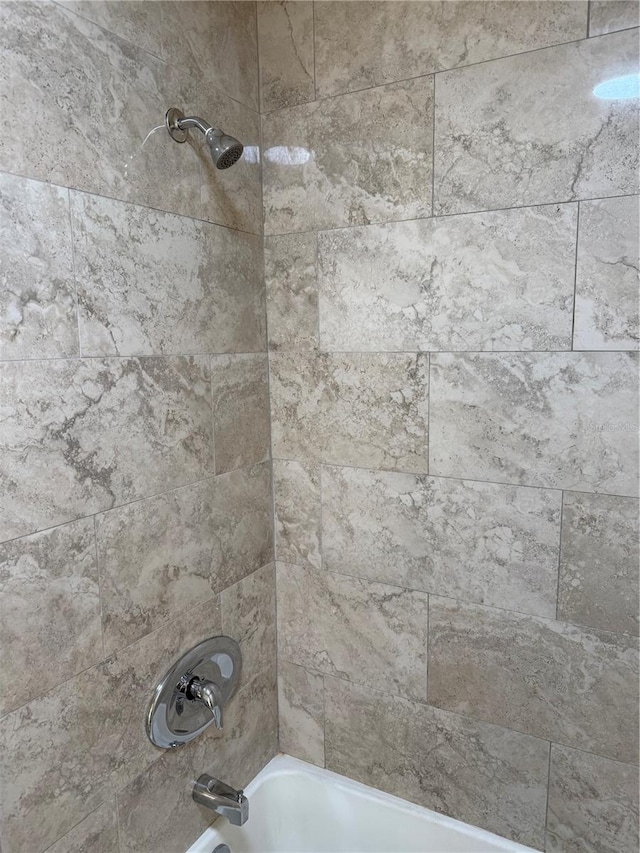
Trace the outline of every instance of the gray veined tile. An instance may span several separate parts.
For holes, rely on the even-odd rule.
[[[317,354],[277,352],[270,355],[272,438],[273,457],[398,470],[425,471],[427,463],[428,354],[343,353]]]
[[[428,700],[430,704],[600,755],[631,763],[638,762],[638,639],[551,620],[430,596],[429,617],[429,675]]]
[[[308,465],[297,461],[273,459],[276,554],[278,561],[321,568],[320,540],[321,522],[320,467],[314,464]]]
[[[318,94],[324,97],[483,61],[585,37],[587,28],[587,2],[414,2],[319,2],[315,8],[316,52],[315,64]]]
[[[0,492],[4,497],[0,505],[0,541],[22,535],[212,475],[213,461],[209,358],[188,358],[96,359],[8,362],[0,365],[0,397],[3,401],[3,417],[0,423]]]
[[[52,688],[102,658],[102,638],[100,620],[100,604],[93,519],[88,518],[0,545],[0,648],[6,650],[0,661],[0,715],[19,706]]]
[[[551,750],[551,761],[546,849],[549,853],[636,853],[638,849],[638,828],[639,818],[638,801],[639,779],[637,767],[553,744]]]
[[[450,213],[637,193],[639,136],[637,99],[605,100],[594,97],[593,88],[602,81],[638,71],[638,45],[636,33],[628,31],[488,62],[471,68],[445,72],[436,78],[436,99],[434,212]]]
[[[637,494],[638,422],[637,353],[574,353],[496,354],[436,354],[431,356],[430,395],[430,474],[546,487],[627,495]]]
[[[420,476],[410,474],[324,466],[322,470],[322,534],[324,569],[466,600],[549,617],[555,616],[560,535],[561,492],[556,491]]]
[[[314,70],[314,14],[313,3],[302,0],[291,2],[286,1],[281,3],[257,2],[257,17],[260,54],[260,81],[261,109],[264,112],[311,101],[315,98]]]
[[[73,273],[68,190],[2,173],[0,177],[0,277],[3,286],[0,292],[0,359],[13,359],[78,355],[78,345],[75,288]]]
[[[616,496],[581,493],[565,493],[563,504],[562,545],[560,567],[558,617],[564,620],[606,630],[639,634],[639,505],[637,499]]]
[[[371,226],[324,232],[318,236],[318,281],[321,345],[324,350],[386,351],[435,350],[554,350],[571,348],[577,217],[577,205],[554,205]]]
[[[277,568],[278,628],[279,659],[324,673],[344,678],[377,689],[383,689],[424,701],[426,697],[427,619],[427,597],[424,593],[327,572],[279,563]]]
[[[549,755],[549,744],[543,740],[405,699],[326,677],[326,761],[329,769],[408,800],[539,849],[543,848]],[[398,843],[397,836],[388,844]]]
[[[110,797],[106,802],[72,828],[69,832],[47,849],[46,853],[120,853],[118,831],[118,826],[115,799]]]
[[[282,752],[323,767],[325,762],[324,747],[324,676],[281,659],[278,665],[279,744]]]
[[[316,280],[316,233],[295,233],[264,238],[265,278],[269,341],[269,347],[274,350],[314,350],[318,348],[318,296]]]
[[[591,0],[589,7],[589,33],[591,37],[615,31],[640,26],[640,11],[637,0]]]
[[[265,234],[276,234],[431,216],[433,91],[433,78],[425,77],[370,90],[276,111],[263,117]]]
[[[261,251],[259,238],[179,216],[91,195],[71,192],[71,201],[82,355],[150,355],[261,350],[264,346],[264,299],[260,266]]]
[[[635,350],[639,348],[640,332],[639,328],[640,272],[639,245],[639,198],[635,196],[583,202],[580,206],[580,226],[577,261],[575,319],[573,348],[577,350]]]
[[[264,461],[269,455],[270,446],[269,425],[270,418],[267,356],[262,354],[240,354],[224,356],[213,356],[211,360],[212,396],[214,411],[214,429],[216,474]]]

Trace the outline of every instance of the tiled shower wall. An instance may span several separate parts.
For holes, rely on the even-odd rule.
[[[193,776],[208,770],[237,785],[245,784],[276,750],[275,607],[261,214],[256,13],[253,3],[8,2],[0,6],[0,103],[12,126],[0,139],[0,834],[3,853],[152,851],[182,853],[212,819],[189,798]],[[154,749],[145,737],[144,716],[154,685],[180,653],[205,637],[224,632],[240,640],[245,660],[241,688],[226,714],[224,728],[173,754]],[[160,125],[170,105],[215,120],[247,145],[248,159],[228,172],[215,172],[200,139],[176,146]]]
[[[282,750],[535,847],[556,853],[633,853],[637,852],[638,734],[638,510],[637,499],[638,399],[638,100],[601,101],[591,95],[596,83],[638,70],[638,5],[632,2],[271,2],[258,4],[264,175],[265,248],[276,524],[280,729]]]

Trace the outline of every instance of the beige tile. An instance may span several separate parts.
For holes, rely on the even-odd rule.
[[[259,353],[225,356],[213,356],[211,360],[212,395],[214,411],[215,462],[217,474],[261,462],[268,458],[270,450],[269,422],[270,418],[267,356]]]
[[[324,566],[327,570],[476,602],[555,618],[560,536],[561,492],[421,476],[401,473],[324,466],[322,470],[322,537]]]
[[[433,705],[623,761],[638,762],[638,651],[635,639],[558,622],[431,596],[429,614],[429,702]]]
[[[209,358],[169,358],[56,360],[0,364],[0,395],[4,404],[0,435],[0,495],[0,540],[23,535],[211,475],[213,460]]]
[[[562,545],[560,568],[558,618],[568,621],[605,630],[639,634],[638,598],[639,594],[639,505],[636,499],[613,496],[582,493],[565,493],[563,504]]]
[[[279,659],[376,688],[424,700],[426,696],[427,620],[427,594],[326,572],[278,563],[277,574]]]
[[[320,674],[311,671],[283,660],[279,662],[278,671],[279,721],[279,748],[285,753],[323,767],[325,762],[324,749],[324,677]]]
[[[555,205],[336,230],[321,233],[318,238],[318,283],[321,345],[323,350],[387,351],[436,350],[554,350],[571,348],[577,219],[577,205]]]
[[[19,706],[52,688],[95,663],[102,657],[102,637],[100,619],[100,603],[93,519],[89,518],[0,545],[0,646],[4,651],[0,661],[0,715]]]
[[[318,296],[316,280],[316,233],[304,233],[266,237],[264,243],[266,296],[268,320],[269,346],[272,350],[314,350],[318,348]]]
[[[638,849],[638,791],[639,787],[638,768],[554,744],[551,751],[551,763],[546,850],[550,853],[635,853]]]
[[[257,2],[257,17],[260,54],[261,111],[265,112],[310,101],[315,98],[314,69],[314,4],[305,0],[279,2]]]
[[[536,51],[437,75],[436,98],[434,205],[435,213],[450,213],[637,193],[639,135],[637,99],[603,100],[592,96],[593,88],[601,81],[638,71],[638,47],[636,33],[625,32]]]
[[[420,353],[407,354],[357,353],[307,354],[306,353],[271,353],[270,361],[272,438],[272,451],[275,457],[408,471],[426,471],[427,462],[428,355]]]
[[[431,356],[430,393],[430,474],[556,488],[626,495],[637,494],[638,444],[637,440],[638,374],[637,353],[436,354]]]
[[[120,853],[115,799],[111,798],[74,827],[64,836],[47,849],[47,853]]]
[[[638,282],[640,270],[639,247],[639,197],[626,197],[585,202],[580,205],[580,229],[577,261],[575,318],[573,348],[579,350],[636,350],[639,346],[639,301]]]
[[[640,11],[636,0],[591,0],[589,7],[589,33],[591,37],[623,29],[640,26]]]
[[[161,57],[162,51],[164,17],[161,10],[169,3],[164,2],[146,3],[138,0],[69,0],[58,0],[59,4],[134,44],[157,57]]]
[[[276,551],[277,559],[285,562],[302,565],[307,565],[317,568],[321,567],[320,541],[321,529],[320,478],[319,465],[306,465],[300,462],[274,459],[273,464]]]
[[[68,193],[66,189],[13,176],[2,174],[0,178],[0,276],[3,286],[0,292],[0,359],[67,356],[78,355],[78,338],[69,213]]]
[[[263,350],[265,345],[264,298],[261,268],[261,243],[259,238],[183,217],[109,199],[73,192],[71,198],[75,264],[79,302],[79,328],[83,355],[133,355],[188,354]]]
[[[427,77],[282,110],[263,116],[265,234],[276,234],[430,216],[431,212],[432,161],[433,78]]]
[[[316,51],[316,70],[318,94],[324,96],[355,90],[526,51],[585,37],[587,28],[587,2],[434,2],[345,2],[318,2],[315,7]]]
[[[534,847],[543,848],[547,784],[549,745],[545,741],[407,700],[327,677],[326,715],[326,751],[328,768],[395,795]],[[398,828],[381,827],[381,833],[390,832],[388,837],[379,838],[381,849],[396,849]]]

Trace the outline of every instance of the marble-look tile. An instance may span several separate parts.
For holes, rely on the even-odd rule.
[[[213,473],[213,451],[209,358],[94,359],[9,362],[0,365],[0,398],[3,402],[0,436],[0,541],[22,535],[193,481]]]
[[[223,633],[239,642],[242,653],[242,662],[241,685],[247,684],[262,673],[276,668],[276,593],[275,568],[273,564],[269,564],[224,590],[221,594],[222,626]]]
[[[431,355],[430,394],[430,474],[537,486],[628,495],[637,494],[638,443],[637,438],[638,389],[637,384],[638,363],[636,353],[587,353],[485,354]]]
[[[261,462],[269,456],[270,444],[269,426],[270,418],[267,356],[262,354],[242,354],[225,356],[212,356],[211,361],[212,397],[214,412],[215,465],[217,474]]]
[[[316,233],[294,234],[266,237],[264,244],[265,277],[269,346],[273,350],[314,350],[318,348],[318,296],[316,280]]]
[[[0,71],[0,104],[12,117],[13,132],[0,139],[0,169],[34,178],[194,216],[200,216],[200,177],[197,154],[191,145],[175,145],[161,124],[168,105],[177,104],[187,112],[195,109],[196,82],[147,53],[55,3],[43,2],[6,3],[0,8],[0,44],[5,60]],[[37,133],[32,132],[33,117],[38,116]],[[167,176],[171,177],[171,191],[167,193]]]
[[[637,853],[639,846],[638,828],[639,822],[638,797],[639,783],[638,768],[594,755],[553,744],[551,750],[551,762],[546,850],[550,853]]]
[[[549,745],[543,740],[393,696],[326,677],[326,761],[329,769],[453,817],[537,848],[543,848],[546,803]]]
[[[605,100],[594,97],[591,90],[601,81],[638,71],[638,46],[636,33],[629,31],[532,52],[438,75],[436,85],[434,212],[450,213],[637,193],[639,134],[637,99]]]
[[[318,2],[315,7],[316,71],[318,95],[324,97],[483,61],[585,37],[587,28],[587,2],[420,2],[345,2]]]
[[[0,715],[19,706],[52,688],[99,660],[103,652],[100,619],[100,603],[93,519],[90,518],[0,545],[0,647],[6,651],[0,659]]]
[[[0,799],[3,822],[3,840],[10,853],[27,850],[38,853],[67,832],[77,823],[159,758],[161,753],[148,741],[143,722],[152,690],[172,660],[204,638],[219,633],[221,628],[219,605],[209,601],[204,606],[192,608],[189,620],[179,619],[32,702],[0,719]]]
[[[594,36],[629,28],[638,27],[640,23],[640,11],[637,0],[591,0],[590,4],[589,31],[590,36]]]
[[[427,77],[277,111],[263,117],[265,233],[276,234],[431,216],[433,92],[433,77]]]
[[[635,498],[569,492],[564,495],[558,610],[558,618],[568,621],[605,630],[639,634],[639,505]]]
[[[278,670],[279,740],[280,749],[285,753],[317,765],[324,768],[324,676],[283,660],[279,662]]]
[[[635,196],[583,202],[580,206],[580,226],[577,261],[575,319],[573,348],[577,350],[635,350],[639,348],[639,292],[638,283],[640,272],[639,243],[639,198]]]
[[[260,54],[260,92],[262,113],[311,101],[315,98],[314,67],[314,16],[313,3],[306,0],[284,0],[284,2],[257,2],[257,17]]]
[[[278,623],[279,658],[323,673],[341,677],[367,686],[424,700],[426,696],[427,656],[427,595],[421,592],[291,565],[279,563],[277,571]]]
[[[423,353],[404,354],[360,353],[307,354],[282,352],[270,354],[272,452],[275,457],[321,461],[329,463],[411,471],[427,471],[428,355]]]
[[[429,611],[429,679],[428,700],[430,704],[619,760],[637,763],[638,751],[638,652],[636,639],[502,610],[431,596]]]
[[[353,351],[470,350],[571,350],[577,219],[577,205],[554,205],[327,231],[318,235],[318,284],[321,346],[323,350]]]
[[[273,459],[273,464],[276,553],[277,559],[284,562],[321,568],[320,543],[321,527],[320,468],[316,465],[308,465],[295,461]]]
[[[2,285],[0,292],[0,359],[67,356],[77,355],[78,351],[75,286],[73,272],[68,193],[66,189],[0,173],[0,278]]]
[[[58,4],[79,15],[90,20],[119,37],[134,44],[157,57],[162,58],[162,43],[163,7],[171,4],[158,0],[154,4],[132,0],[73,0],[56,0]]]
[[[118,828],[115,799],[110,799],[102,805],[74,827],[64,836],[47,849],[46,853],[121,853],[119,846]]]
[[[265,345],[264,299],[261,268],[261,246],[259,238],[183,217],[87,194],[71,192],[71,202],[75,266],[78,291],[81,349],[83,355],[129,355],[188,354],[261,350]]]
[[[259,109],[257,29],[255,3],[238,0],[217,0],[213,3],[203,3],[196,0],[184,0],[180,2],[162,3],[163,59],[177,67],[185,70],[205,86],[211,85],[235,98],[255,111]]]
[[[322,534],[324,569],[470,601],[555,618],[560,534],[561,492],[389,472],[323,466],[322,473]]]

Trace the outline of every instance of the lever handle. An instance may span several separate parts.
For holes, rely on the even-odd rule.
[[[208,708],[212,715],[214,724],[217,729],[222,729],[223,724],[222,715],[222,697],[218,686],[213,682],[194,678],[189,684],[187,691],[188,697],[200,701]]]

